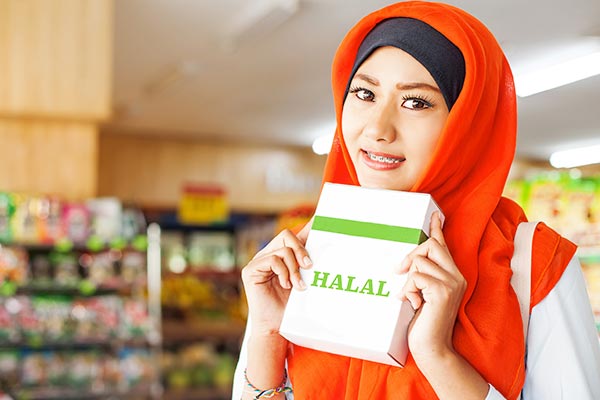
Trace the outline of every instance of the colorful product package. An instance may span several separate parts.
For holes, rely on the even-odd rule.
[[[109,243],[116,238],[122,237],[122,205],[119,199],[107,197],[105,198],[96,198],[88,200],[86,204],[92,215],[91,234],[105,244]]]
[[[0,297],[0,345],[5,344],[16,343],[20,338],[20,332],[18,328],[15,314],[18,312],[19,305],[17,300],[12,297]]]
[[[68,204],[64,204],[62,211],[62,231],[68,240],[77,245],[82,245],[87,241],[90,234],[91,214],[87,207],[83,204],[72,203]]]
[[[39,210],[37,222],[38,224],[38,237],[40,243],[49,244],[54,244],[65,236],[63,231],[64,227],[61,221],[62,215],[62,201],[56,197],[47,196],[39,199]]]
[[[13,195],[15,207],[15,212],[11,219],[11,227],[14,241],[20,243],[39,243],[38,218],[39,220],[39,199],[33,197],[21,195]]]
[[[430,195],[326,183],[322,191],[306,246],[313,263],[312,269],[301,269],[302,278],[307,285],[306,291],[292,290],[285,311],[280,329],[282,335],[295,344],[319,350],[396,366],[404,366],[408,352],[407,337],[408,326],[414,312],[409,303],[396,298],[407,277],[393,272],[405,256],[428,238],[430,220],[433,212],[440,211]]]
[[[13,195],[9,193],[4,192],[0,192],[0,243],[8,243],[12,242],[13,238],[13,233],[11,224],[11,220],[15,212],[15,203]]]

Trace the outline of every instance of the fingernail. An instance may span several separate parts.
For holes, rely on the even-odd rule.
[[[304,281],[302,280],[301,279],[298,283],[298,285],[301,290],[305,290],[307,287]]]
[[[311,267],[313,263],[311,259],[307,256],[306,255],[303,259],[304,267],[307,268]]]

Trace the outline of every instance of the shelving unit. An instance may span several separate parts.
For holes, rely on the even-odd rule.
[[[156,304],[160,305],[160,275],[154,276],[147,263],[159,242],[151,233],[157,227],[149,227],[147,248],[135,247],[130,244],[122,244],[117,247],[58,246],[27,243],[0,243],[0,255],[17,264],[21,275],[17,280],[5,279],[0,288],[0,390],[15,399],[160,399],[162,389],[160,378],[160,314],[156,314]]]
[[[162,285],[161,289],[162,309],[162,366],[164,390],[163,400],[198,399],[223,400],[231,398],[231,384],[245,327],[246,314],[244,297],[240,274],[240,265],[245,265],[248,252],[255,253],[262,242],[273,236],[274,216],[233,214],[228,221],[209,225],[184,225],[179,223],[173,209],[145,213],[146,219],[160,225],[162,230]],[[264,238],[255,232],[247,234],[250,229],[265,231]]]

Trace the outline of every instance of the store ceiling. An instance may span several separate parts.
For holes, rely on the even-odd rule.
[[[217,141],[240,141],[259,144],[271,143],[309,146],[315,137],[332,131],[334,117],[330,88],[330,68],[332,57],[345,32],[364,15],[391,2],[379,0],[116,0],[115,40],[114,115],[104,128],[121,133],[139,133]],[[528,61],[542,57],[550,50],[584,39],[600,45],[600,0],[487,0],[456,0],[448,2],[467,10],[483,21],[498,38],[516,72],[525,68]],[[600,75],[571,85],[519,99],[519,131],[518,152],[521,157],[545,158],[555,149],[600,141]]]

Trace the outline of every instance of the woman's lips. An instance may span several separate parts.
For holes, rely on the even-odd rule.
[[[380,170],[389,170],[398,168],[402,165],[406,158],[384,153],[373,152],[365,150],[361,150],[362,158],[363,162],[369,167],[373,169]]]

